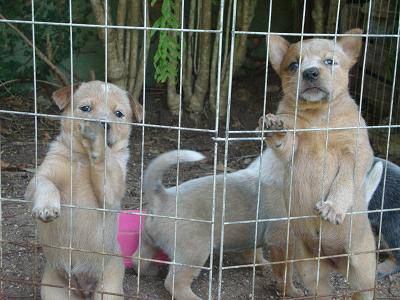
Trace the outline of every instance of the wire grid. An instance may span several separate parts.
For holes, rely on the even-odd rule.
[[[307,0],[303,1],[301,28],[301,33],[279,32],[272,32],[271,27],[273,0],[268,2],[269,9],[267,13],[268,27],[266,32],[244,31],[236,30],[237,6],[237,0],[233,1],[231,35],[229,65],[229,83],[225,132],[221,134],[219,127],[219,108],[221,84],[221,70],[224,32],[223,28],[224,20],[223,8],[226,2],[220,1],[219,29],[189,29],[184,27],[185,13],[185,1],[182,1],[181,12],[180,28],[156,28],[149,26],[145,17],[143,26],[125,26],[108,24],[107,0],[105,0],[105,24],[78,24],[72,22],[72,0],[69,0],[69,23],[35,21],[35,11],[34,0],[32,0],[32,20],[0,20],[1,23],[29,24],[32,29],[32,37],[34,112],[23,112],[0,109],[0,113],[34,117],[35,126],[35,170],[38,166],[38,117],[83,121],[87,119],[70,116],[63,116],[41,113],[37,112],[36,62],[35,43],[35,26],[40,25],[69,27],[70,36],[70,50],[71,94],[73,103],[73,91],[72,87],[74,75],[73,42],[73,28],[103,28],[105,33],[104,45],[105,49],[105,79],[107,83],[108,56],[107,29],[142,30],[145,42],[149,30],[176,32],[180,34],[181,47],[180,60],[183,61],[184,50],[183,43],[183,33],[202,33],[215,35],[219,40],[218,54],[217,101],[214,129],[182,127],[182,80],[179,81],[179,117],[177,126],[158,125],[147,123],[145,119],[146,103],[146,72],[143,73],[143,117],[141,123],[133,122],[125,123],[141,129],[141,170],[140,211],[143,205],[144,141],[146,128],[170,129],[178,131],[177,144],[178,156],[176,187],[175,217],[171,217],[142,212],[140,215],[171,219],[175,221],[174,239],[175,249],[171,262],[163,262],[175,270],[175,266],[184,266],[198,268],[209,272],[208,299],[212,297],[214,227],[216,218],[222,218],[222,226],[220,234],[221,244],[219,252],[218,299],[222,298],[223,271],[233,269],[252,267],[252,287],[251,298],[255,298],[255,268],[264,264],[257,263],[254,255],[252,264],[228,266],[223,265],[224,241],[224,225],[255,223],[255,240],[253,249],[256,250],[257,224],[263,222],[270,222],[287,221],[287,229],[290,228],[290,221],[294,220],[320,218],[316,215],[296,216],[290,216],[292,201],[290,192],[288,216],[284,217],[263,219],[259,217],[259,210],[261,186],[261,178],[258,179],[257,211],[255,220],[231,221],[225,221],[226,186],[229,146],[230,142],[243,141],[260,141],[260,159],[261,163],[263,159],[264,128],[261,129],[261,137],[256,135],[260,132],[255,130],[230,130],[235,44],[235,38],[240,35],[264,35],[268,41],[271,35],[277,35],[300,38],[302,50],[303,38],[314,37],[333,38],[335,41],[344,34],[338,34],[338,27],[341,5],[339,0],[336,18],[336,27],[334,33],[321,33],[317,34],[304,32],[306,18]],[[211,220],[207,220],[178,217],[179,187],[179,150],[181,146],[181,131],[210,133],[213,135],[214,153],[214,168],[213,207]],[[195,266],[177,262],[175,258],[177,233],[176,224],[178,220],[211,224],[211,233],[210,262],[208,266]],[[400,16],[399,14],[397,33],[371,33],[369,29],[373,2],[369,2],[366,19],[367,31],[359,36],[365,37],[365,43],[361,76],[359,123],[363,103],[364,81],[366,70],[368,44],[369,38],[390,38],[390,49],[392,49],[392,38],[396,39],[396,54],[393,78],[396,78],[397,70],[400,30]],[[325,152],[328,148],[329,131],[348,129],[384,129],[388,130],[385,157],[388,161],[391,131],[400,127],[398,124],[392,124],[396,84],[391,87],[389,125],[360,126],[332,128],[320,128],[300,129],[296,128],[296,122],[293,130],[287,130],[294,133],[306,131],[326,131]],[[218,157],[218,148],[224,146],[224,178],[222,200],[222,215],[217,217],[215,213],[216,193],[216,181]],[[318,292],[319,272],[319,262],[323,259],[347,257],[365,253],[361,252],[325,256],[321,254],[321,234],[319,234],[319,247],[318,256],[312,258],[298,259],[289,259],[288,254],[289,240],[289,229],[286,237],[286,261],[268,263],[269,265],[284,263],[287,267],[288,263],[312,260],[318,261],[318,271],[316,275],[316,288]],[[70,238],[69,247],[55,247],[53,248],[68,250],[70,254],[70,265],[72,251],[90,252],[85,250],[72,247],[72,226],[73,216],[72,211],[77,208],[89,210],[96,210],[103,213],[103,231],[105,212],[118,213],[119,211],[106,208],[95,208],[75,206],[70,198],[70,204],[62,206],[70,209]],[[381,209],[369,212],[380,212],[380,221],[377,254],[389,251],[400,250],[399,248],[381,250],[381,232],[383,212],[398,211],[400,208],[383,209],[385,190],[384,184]],[[268,71],[268,62],[269,42],[266,54],[266,66],[264,88],[264,98],[262,115],[266,114]],[[34,275],[31,283],[25,282],[34,286],[40,286],[40,277],[36,274],[37,264],[35,251]],[[17,203],[26,203],[30,201],[1,196],[0,202],[7,201]],[[3,238],[2,229],[2,211],[0,206],[0,239],[2,243],[9,242]],[[368,212],[350,210],[345,216],[352,219],[354,215],[363,214]],[[97,252],[91,252],[106,255],[116,255],[111,253],[106,253],[103,240],[103,247]],[[140,293],[140,279],[141,275],[139,266],[137,281],[137,293]],[[3,246],[0,246],[0,267],[3,267]],[[143,0],[144,17],[147,14],[148,5],[147,0]],[[139,250],[139,260],[146,260],[156,262],[160,261],[142,257]],[[183,78],[183,67],[180,63],[179,78]],[[69,274],[68,286],[71,294],[71,274]],[[1,282],[1,291],[5,282],[13,282],[3,278]],[[70,170],[71,190],[72,196],[72,164]],[[298,81],[296,95],[297,102],[299,96]],[[383,176],[386,180],[387,162]],[[146,67],[146,55],[143,55],[143,62]],[[379,59],[381,63],[384,58],[382,52]],[[290,177],[292,183],[293,168],[291,168]],[[261,174],[262,170],[260,163],[258,173]],[[72,159],[73,151],[71,145],[70,154]],[[297,117],[297,105],[296,105],[295,121]],[[350,244],[352,232],[350,224]],[[286,267],[285,268],[285,288],[286,286]],[[0,159],[2,145],[0,140]],[[358,155],[357,150],[356,155],[356,168]],[[322,180],[321,189],[325,189]],[[103,207],[107,207],[103,198]],[[396,0],[396,11],[399,4]],[[294,146],[291,153],[294,157]],[[357,10],[357,19],[360,12]],[[105,172],[104,179],[108,178]],[[323,177],[326,170],[324,166]],[[355,92],[359,93],[356,86]],[[0,172],[0,184],[2,177]],[[357,72],[356,77],[361,75]],[[380,113],[382,118],[382,107]],[[347,279],[349,271],[348,266]],[[35,298],[39,296],[34,294]]]

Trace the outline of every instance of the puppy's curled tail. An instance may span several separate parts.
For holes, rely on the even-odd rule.
[[[144,178],[144,192],[147,197],[151,197],[165,190],[165,188],[162,184],[162,178],[164,173],[171,167],[177,163],[178,159],[178,150],[174,150],[169,152],[162,154],[156,158],[151,161],[145,173]],[[179,162],[194,162],[202,160],[206,157],[201,153],[189,150],[179,150]]]

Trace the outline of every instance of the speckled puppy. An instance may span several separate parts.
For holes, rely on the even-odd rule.
[[[142,237],[140,253],[142,258],[153,258],[160,248],[172,258],[175,252],[175,261],[182,264],[175,267],[175,278],[173,290],[173,270],[171,266],[164,284],[166,288],[177,300],[200,299],[191,289],[192,280],[200,274],[200,268],[189,267],[185,265],[203,267],[209,257],[211,248],[212,227],[210,223],[185,220],[176,220],[176,249],[174,235],[175,219],[146,216]],[[227,175],[226,180],[225,222],[233,222],[256,220],[257,210],[259,168],[260,160],[258,159],[247,168]],[[174,217],[175,211],[176,187],[165,188],[162,184],[163,174],[172,166],[177,163],[177,151],[172,151],[163,154],[152,161],[145,172],[144,188],[146,211],[151,214]],[[177,208],[178,216],[183,218],[208,221],[212,220],[213,206],[214,176],[206,176],[184,182],[179,185]],[[252,222],[224,225],[224,232],[223,251],[228,252],[245,253],[245,264],[252,264],[256,223]],[[266,177],[261,186],[258,219],[263,220],[276,217],[282,217],[285,213],[283,201],[282,186],[275,183],[275,179]],[[219,253],[222,244],[221,237],[224,176],[220,174],[215,177],[215,220],[213,245],[214,253]],[[282,231],[275,230],[274,222],[264,222],[258,222],[256,246],[261,247],[267,243],[267,239],[282,241],[281,237],[286,235],[286,227],[278,227]],[[181,163],[198,161],[204,158],[201,153],[181,149],[179,158]],[[287,295],[294,297],[303,295],[302,291],[293,286],[290,265],[286,289]],[[279,161],[273,159],[264,172],[271,171],[280,181],[282,177],[282,168]],[[133,257],[136,270],[141,263],[141,273],[149,273],[152,265],[149,261],[137,261],[139,248]],[[261,250],[256,252],[256,263],[265,263]],[[283,286],[282,282],[278,282],[280,290]],[[279,273],[278,280],[283,277]],[[277,205],[278,200],[281,204]]]
[[[286,169],[285,182],[286,203],[291,199],[291,217],[313,216],[317,211],[323,220],[320,228],[320,218],[295,219],[290,223],[298,239],[304,240],[303,258],[310,258],[319,256],[319,244],[321,235],[321,256],[345,255],[351,252],[350,261],[349,280],[354,292],[353,299],[372,299],[375,279],[375,246],[373,234],[366,214],[356,214],[353,218],[350,244],[350,217],[345,216],[352,208],[356,211],[366,211],[364,179],[372,165],[373,155],[366,128],[357,130],[357,126],[365,126],[364,120],[359,117],[358,107],[350,95],[348,89],[349,70],[356,63],[362,44],[361,37],[350,35],[363,33],[358,29],[354,29],[339,39],[335,45],[333,40],[323,39],[310,39],[291,44],[280,36],[270,36],[270,62],[281,78],[284,94],[276,115],[269,114],[259,121],[265,121],[266,129],[323,129],[314,131],[288,131],[272,132],[266,136],[268,144],[284,164]],[[312,294],[318,296],[331,295],[333,291],[329,283],[329,272],[336,270],[346,275],[347,267],[347,257],[339,257],[317,260],[310,260],[295,264],[305,285]],[[350,127],[350,129],[334,130],[329,131],[328,143],[326,148],[327,127],[332,128]],[[319,267],[319,281],[317,286],[317,269]]]
[[[117,213],[105,212],[103,220],[103,212],[95,209],[102,208],[118,210],[125,191],[126,166],[129,155],[128,149],[130,130],[130,126],[117,123],[61,119],[61,131],[56,140],[51,143],[49,150],[35,176],[30,182],[26,192],[26,199],[33,202],[33,215],[38,221],[38,236],[47,260],[42,281],[41,292],[42,299],[78,299],[90,297],[97,299],[122,299],[114,294],[123,294],[123,282],[124,268],[120,257],[100,255],[93,252],[104,252],[114,254],[119,253],[116,241]],[[73,106],[70,97],[70,87],[66,87],[53,93],[53,99],[65,116],[71,116],[73,111],[74,117],[89,118],[111,121],[132,121],[132,112],[127,93],[114,85],[96,81],[74,85]],[[69,246],[83,251],[68,250]],[[77,208],[62,207],[71,204]],[[107,130],[107,139],[105,142],[105,130]],[[72,286],[69,292],[69,278]],[[72,160],[70,153],[72,146]]]

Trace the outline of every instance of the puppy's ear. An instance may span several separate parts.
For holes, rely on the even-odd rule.
[[[381,161],[377,161],[373,166],[369,172],[366,176],[365,181],[365,192],[366,190],[365,200],[367,207],[380,182],[382,176],[383,170],[383,162]]]
[[[62,111],[68,106],[71,100],[71,87],[72,86],[68,85],[54,92],[53,91],[52,98],[53,100],[59,108],[61,112]],[[81,84],[82,83],[78,83],[73,85],[73,94],[78,89]]]
[[[289,47],[289,42],[282,37],[280,36],[270,36],[269,43],[270,43],[269,48],[269,60],[271,64],[275,71],[279,74],[280,72],[280,66]]]
[[[137,99],[133,99],[135,98],[130,94],[128,92],[128,96],[131,102],[132,107],[132,111],[135,118],[137,122],[141,122],[143,118],[143,108],[142,106]]]
[[[261,131],[263,126],[264,118],[264,116],[261,116],[258,121],[258,128],[257,126],[256,130],[260,130]]]
[[[359,56],[362,45],[362,37],[360,36],[343,36],[345,37],[341,37],[338,41],[338,44],[341,46],[344,51],[350,58],[352,62],[352,65],[356,63]],[[358,35],[363,33],[363,30],[358,28],[354,28],[344,33],[347,34],[358,34]]]

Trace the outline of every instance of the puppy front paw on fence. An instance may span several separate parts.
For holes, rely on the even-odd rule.
[[[105,129],[106,123],[100,122],[102,123],[90,121],[85,121],[80,124],[80,129],[82,137],[82,144],[86,149],[89,155],[92,160],[96,161],[100,159],[104,156],[104,149],[105,145],[104,141]]]
[[[51,222],[58,218],[60,215],[60,207],[49,205],[44,205],[42,206],[35,206],[32,210],[32,216],[37,219],[45,223]]]
[[[272,114],[268,114],[259,119],[259,127],[257,128],[261,129],[264,121],[265,126],[264,129],[266,130],[265,134],[267,143],[270,147],[275,148],[277,149],[282,147],[284,144],[285,139],[287,134],[284,130],[285,130],[284,121],[279,116]]]
[[[326,201],[321,201],[317,203],[315,207],[318,212],[323,219],[329,222],[337,225],[342,224],[344,220],[347,212],[343,211],[335,202],[328,200]]]

